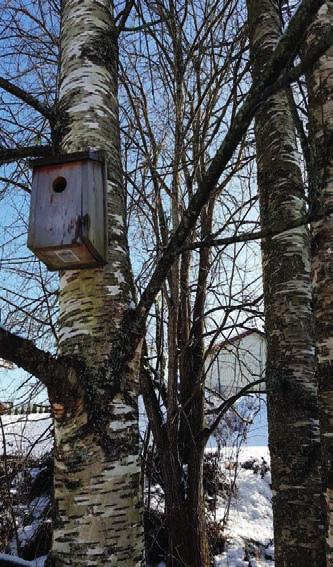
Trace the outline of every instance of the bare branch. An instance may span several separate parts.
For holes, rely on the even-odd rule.
[[[52,110],[42,103],[36,98],[22,89],[16,85],[7,80],[0,76],[0,87],[20,100],[24,102],[36,110],[46,118],[52,121],[53,115]]]
[[[27,339],[22,338],[0,327],[0,356],[6,360],[10,361],[37,377],[46,387],[51,388],[57,384],[57,388],[61,389],[62,385],[67,382],[69,369],[71,364],[64,359],[56,358],[49,353],[42,350],[35,346],[33,342]]]
[[[167,18],[161,18],[159,19],[150,21],[143,24],[139,26],[128,27],[124,27],[122,31],[129,32],[136,32],[143,31],[158,24],[163,23],[167,21]]]
[[[116,19],[116,22],[119,18],[119,23],[117,26],[117,31],[118,35],[121,31],[123,31],[127,20],[134,5],[134,0],[127,0],[124,9],[121,13],[119,13]]]
[[[284,70],[280,76],[275,82],[264,89],[262,95],[262,100],[264,100],[279,90],[290,85],[290,83],[297,81],[297,79],[312,67],[320,58],[333,44],[333,28],[329,23],[326,28],[322,31],[321,36],[318,41],[302,60],[299,64],[289,69],[284,67]]]
[[[0,148],[0,164],[9,163],[15,161],[19,159],[30,157],[34,157],[47,156],[52,153],[52,146],[47,146],[38,145],[34,146],[23,147],[11,148]]]
[[[192,250],[200,248],[209,247],[225,246],[233,244],[257,240],[277,236],[291,230],[310,223],[318,221],[333,214],[333,209],[328,209],[324,214],[316,215],[312,214],[306,215],[298,220],[288,224],[281,228],[281,226],[277,229],[266,229],[255,232],[248,232],[228,237],[215,239],[210,237],[202,241],[193,243],[183,247],[179,251],[179,254],[186,250]]]
[[[5,184],[14,186],[30,194],[31,192],[27,184],[24,184],[17,181],[13,180],[12,179],[0,176],[0,183],[5,183]]]
[[[140,379],[141,392],[143,396],[145,407],[153,433],[156,444],[157,442],[158,450],[160,451],[164,449],[167,441],[165,431],[163,425],[163,419],[159,404],[151,378],[149,370],[146,365],[145,356],[143,356],[141,360]]]
[[[265,379],[259,379],[255,381],[248,384],[239,390],[236,394],[232,396],[222,403],[216,411],[218,414],[212,424],[209,428],[205,428],[201,433],[200,437],[200,441],[204,446],[207,442],[209,438],[214,432],[218,426],[223,417],[226,413],[233,405],[237,400],[243,396],[248,394],[254,387],[265,382]]]
[[[287,79],[294,80],[310,61],[310,59],[291,71],[283,74],[281,79],[281,70],[286,69],[295,56],[306,31],[324,0],[304,0],[290,22],[287,30],[279,42],[270,61],[268,62],[260,80],[253,84],[245,101],[235,117],[223,141],[191,200],[176,231],[171,239],[152,276],[145,290],[137,307],[133,321],[135,327],[134,334],[140,337],[144,331],[146,317],[157,294],[161,288],[166,277],[177,255],[179,250],[194,227],[202,209],[206,204],[220,177],[249,126],[260,103],[284,86]]]

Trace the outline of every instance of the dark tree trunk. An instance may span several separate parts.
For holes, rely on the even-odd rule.
[[[210,566],[210,560],[206,534],[204,501],[202,483],[202,467],[203,451],[198,450],[190,458],[188,466],[188,476],[183,478],[179,475],[176,484],[169,474],[164,474],[166,509],[166,517],[169,535],[169,548],[168,567],[206,567]]]

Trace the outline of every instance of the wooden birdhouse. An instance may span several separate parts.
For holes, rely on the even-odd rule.
[[[35,160],[30,164],[33,170],[31,204],[29,225],[28,246],[33,253],[46,264],[49,270],[60,270],[92,267],[106,263],[107,236],[106,223],[106,175],[105,160],[101,153],[90,151],[43,159]]]

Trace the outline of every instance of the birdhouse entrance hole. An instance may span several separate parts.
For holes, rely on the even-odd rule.
[[[65,178],[60,176],[53,181],[53,186],[52,184],[53,190],[57,193],[62,193],[65,189],[67,185],[67,182]]]
[[[101,152],[87,151],[31,161],[33,175],[28,242],[28,246],[39,259],[43,261],[50,270],[60,270],[93,267],[106,264],[107,237],[106,220],[106,172],[105,157]]]

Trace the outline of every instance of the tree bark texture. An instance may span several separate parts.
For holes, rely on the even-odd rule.
[[[333,133],[333,48],[331,48],[317,62],[308,77],[310,121],[309,125],[310,157],[310,202],[312,213],[322,215],[322,219],[312,223],[312,280],[314,296],[315,333],[318,362],[317,371],[319,391],[321,442],[322,450],[323,486],[325,501],[326,538],[327,548],[327,566],[333,566],[333,394],[333,278],[333,214],[324,215],[333,204],[333,155],[332,151]],[[320,10],[317,18],[309,30],[306,49],[310,52],[327,27],[333,24],[333,2],[327,1]]]
[[[53,405],[55,416],[55,497],[58,510],[58,522],[55,530],[50,565],[133,567],[143,565],[143,528],[138,437],[138,355],[119,377],[121,393],[108,397],[112,384],[106,383],[103,366],[110,351],[110,345],[125,312],[132,304],[131,276],[125,228],[125,202],[121,170],[117,94],[117,35],[115,31],[111,3],[107,0],[63,0],[62,5],[60,104],[62,118],[62,151],[71,152],[90,148],[106,151],[107,161],[108,265],[104,268],[63,272],[60,277],[60,345],[62,355],[76,355],[91,371],[80,377],[75,405],[66,407],[66,392],[60,392]]]
[[[272,473],[275,552],[275,567],[322,567],[325,563],[323,523],[321,505],[320,443],[311,301],[310,266],[310,247],[309,236],[306,226],[301,226],[273,237],[262,239],[262,251],[266,330],[267,336],[267,363],[266,378],[268,398],[269,433]],[[260,105],[255,120],[255,133],[257,153],[257,169],[261,219],[263,229],[279,227],[298,220],[304,213],[305,206],[304,191],[298,156],[294,127],[287,92],[281,91]],[[248,0],[251,59],[254,81],[258,79],[273,51],[281,35],[281,28],[278,1],[264,0]]]
[[[166,519],[169,535],[169,550],[167,562],[168,567],[208,567],[210,563],[209,551],[207,542],[205,524],[205,508],[202,484],[202,468],[203,452],[198,446],[188,466],[188,478],[184,478],[183,466],[173,458],[173,451],[164,451],[161,461],[165,496]]]

